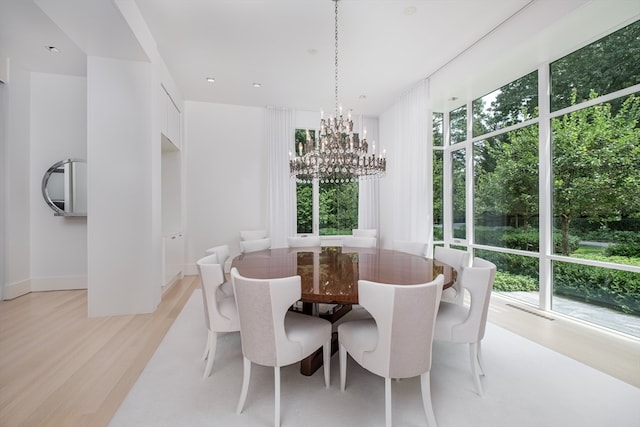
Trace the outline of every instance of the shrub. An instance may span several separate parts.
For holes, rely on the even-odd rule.
[[[509,292],[522,291],[529,292],[538,290],[538,282],[531,277],[511,274],[507,272],[497,272],[495,278],[493,290],[496,291]]]
[[[640,244],[636,243],[623,243],[619,244],[615,244],[611,245],[604,251],[607,256],[620,256],[633,258],[635,257],[640,258]]]
[[[554,262],[554,293],[577,300],[612,308],[629,314],[640,315],[640,274],[632,272],[603,268],[563,262]]]

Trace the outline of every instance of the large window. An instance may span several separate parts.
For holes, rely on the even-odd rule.
[[[444,226],[443,173],[444,168],[443,161],[443,149],[433,151],[433,180],[432,184],[433,196],[433,225],[434,241],[442,241],[444,238]],[[434,112],[433,115],[432,131],[433,139],[433,146],[442,148],[444,144],[444,113]]]
[[[614,33],[584,47],[550,64],[552,95],[551,93],[551,111],[559,110],[589,99],[596,95],[605,95],[640,83],[640,20]]]
[[[466,148],[460,148],[451,152],[452,176],[452,195],[453,227],[453,238],[465,240],[467,238],[466,231]]]
[[[451,203],[444,203],[443,218],[451,218],[453,233],[441,237],[446,245],[454,245],[467,228],[466,242],[476,255],[493,261],[498,267],[494,291],[533,304],[640,337],[640,161],[640,25],[638,21],[574,52],[470,102],[445,116],[450,140],[439,146],[436,133],[440,120],[434,115],[434,220],[439,199],[435,192],[451,188]],[[464,200],[465,191],[473,196],[465,205],[472,210],[473,223],[467,223],[470,216],[457,201]],[[538,84],[549,81],[551,89],[548,99],[540,100],[538,95],[547,91]],[[467,124],[470,119],[472,135],[467,135]],[[437,222],[434,222],[434,238],[438,238]]]
[[[297,218],[297,233],[302,234],[310,234],[316,232],[320,235],[351,235],[351,230],[358,227],[358,193],[359,189],[358,182],[325,183],[316,181],[312,183],[296,183]],[[296,129],[295,134],[295,149],[297,154],[304,154],[304,144],[307,138],[315,139],[316,130]]]
[[[499,247],[507,247],[537,252],[539,248],[538,244],[539,182],[538,163],[538,125],[531,125],[474,143],[474,171],[475,179],[474,218],[475,243]]]

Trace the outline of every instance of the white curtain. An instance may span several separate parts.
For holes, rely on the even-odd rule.
[[[269,230],[272,248],[287,247],[287,237],[295,234],[296,228],[296,218],[295,181],[290,178],[289,167],[289,153],[294,146],[295,118],[295,112],[289,109],[267,108],[266,120],[268,157],[268,194],[267,194]]]
[[[378,178],[362,178],[359,180],[358,217],[358,228],[373,229],[379,230],[379,182]],[[369,150],[372,151],[372,144],[376,144],[376,153],[379,154],[381,149],[378,128],[378,119],[374,117],[365,117],[361,116],[359,126],[359,134],[361,138],[363,134],[363,130],[367,130],[367,141],[369,145]]]
[[[431,220],[430,199],[432,180],[430,176],[431,154],[428,144],[428,135],[430,129],[427,105],[428,99],[428,83],[425,79],[401,96],[385,116],[385,138],[391,138],[392,150],[388,150],[387,161],[388,177],[392,178],[390,199],[392,200],[392,225],[386,236],[389,241],[398,240],[420,241],[431,243]]]

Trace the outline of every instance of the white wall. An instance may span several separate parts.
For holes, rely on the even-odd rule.
[[[86,117],[86,78],[82,77],[52,74],[31,73],[30,177],[30,229],[31,291],[87,288],[87,217],[55,217],[52,210],[46,204],[42,196],[41,185],[42,178],[47,169],[56,162],[68,158],[86,159],[86,140],[87,136]]]
[[[5,71],[1,69],[4,63],[0,56],[0,146],[0,176],[0,209],[0,296],[0,300],[3,300],[4,290],[4,285],[6,280],[5,269],[5,257],[6,227],[5,225],[7,198],[6,200],[6,193],[7,179],[6,178],[7,162],[5,130],[5,98],[6,100],[5,90],[4,77]]]
[[[160,201],[158,193],[160,182],[159,166],[160,162],[160,142],[159,131],[153,131],[155,93],[159,93],[152,64],[88,56],[87,80],[88,178],[89,197],[88,204],[88,278],[88,300],[89,316],[146,313],[154,311],[159,300],[162,277],[160,227],[159,217]]]
[[[3,160],[3,167],[7,185],[2,202],[5,210],[5,238],[2,243],[5,251],[4,298],[10,299],[30,291],[30,250],[29,246],[30,238],[29,222],[30,212],[29,157],[30,73],[26,70],[9,61],[9,69],[5,93],[6,97],[5,126],[5,152],[6,156]]]
[[[187,274],[196,274],[195,263],[209,247],[229,243],[232,257],[239,253],[239,231],[246,229],[261,229],[267,227],[267,159],[265,133],[265,110],[260,108],[195,102],[187,101],[185,105],[185,116],[186,222],[187,250],[186,254]]]

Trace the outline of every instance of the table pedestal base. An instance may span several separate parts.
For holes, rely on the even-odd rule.
[[[323,365],[323,354],[322,347],[311,355],[301,361],[300,366],[300,371],[302,375],[310,376]],[[327,319],[332,323],[336,322],[339,319],[351,310],[352,306],[350,305],[343,305],[329,313],[320,313],[319,317]],[[333,332],[331,342],[331,355],[335,354],[338,350],[338,337],[337,332]],[[303,311],[311,313],[312,309],[312,303],[303,303]]]

